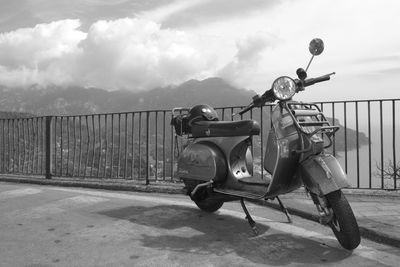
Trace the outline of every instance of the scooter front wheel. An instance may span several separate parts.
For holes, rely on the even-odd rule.
[[[333,215],[332,220],[328,223],[337,239],[343,248],[350,250],[355,249],[360,243],[360,237],[359,228],[356,219],[352,210],[347,200],[341,190],[337,190],[326,195],[326,198],[330,207],[331,207],[333,211]]]

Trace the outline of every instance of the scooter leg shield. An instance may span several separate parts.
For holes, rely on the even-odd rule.
[[[347,177],[345,173],[336,158],[331,155],[327,154],[328,155],[319,155],[313,156],[301,163],[300,173],[304,184],[311,192],[321,196],[337,190],[343,188],[349,187],[350,185],[348,182]]]

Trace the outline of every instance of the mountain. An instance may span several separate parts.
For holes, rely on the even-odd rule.
[[[209,78],[201,81],[191,80],[186,82],[178,86],[171,86],[145,91],[138,92],[122,91],[108,91],[96,88],[69,87],[65,88],[39,89],[18,89],[0,88],[0,110],[23,112],[28,112],[40,115],[69,115],[114,112],[124,112],[144,110],[164,109],[169,110],[176,106],[189,107],[201,103],[205,103],[215,107],[227,106],[246,105],[250,102],[252,97],[256,94],[255,92],[237,88],[231,85],[219,78]]]
[[[34,114],[22,112],[4,111],[0,111],[0,119],[15,119],[30,118],[35,116]]]
[[[347,143],[345,146],[345,127],[339,123],[339,119],[335,118],[334,122],[332,118],[327,118],[329,122],[333,125],[341,126],[340,127],[340,128],[335,134],[335,149],[338,151],[344,151],[347,149],[349,151],[357,148],[357,144],[356,141],[357,137],[357,133],[355,129],[347,128],[346,132],[347,138]],[[358,141],[360,146],[368,145],[369,143],[369,139],[367,135],[363,132],[358,132]],[[333,147],[330,147],[330,151],[332,151]]]
[[[248,104],[256,93],[252,91],[237,88],[231,85],[219,78],[210,78],[201,81],[195,80],[188,81],[178,86],[172,86],[139,92],[121,91],[108,91],[96,88],[89,88],[75,87],[46,89],[46,90],[36,88],[30,89],[18,89],[0,88],[0,110],[5,111],[0,113],[0,118],[19,118],[32,116],[32,114],[43,115],[65,115],[90,114],[116,112],[126,112],[146,110],[170,110],[175,106],[188,107],[202,103],[208,104],[215,107],[244,106]],[[336,118],[335,125],[339,125],[342,129],[336,134],[336,146],[338,150],[344,150],[344,128]],[[356,143],[356,134],[354,130],[348,128],[348,149],[354,148]],[[364,133],[359,133],[359,141],[360,145],[364,145],[368,144],[368,139]],[[259,120],[259,115],[255,114],[254,119]],[[268,114],[263,118],[268,121]]]

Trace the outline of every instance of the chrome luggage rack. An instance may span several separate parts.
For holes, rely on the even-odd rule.
[[[332,146],[332,136],[341,128],[335,125],[331,125],[321,110],[316,104],[312,103],[288,102],[284,103],[297,128],[304,134],[310,137],[316,134],[326,135],[328,137],[329,143],[325,148]]]
[[[188,113],[190,109],[188,108],[178,107],[172,108],[172,112],[171,125],[173,125],[177,136],[189,135],[190,133],[190,128],[188,124],[187,117]]]

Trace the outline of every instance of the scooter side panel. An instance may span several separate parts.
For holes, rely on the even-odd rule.
[[[227,165],[222,152],[213,144],[209,142],[201,142],[197,143],[194,143],[185,148],[178,160],[178,177],[185,179],[192,179],[204,181],[209,181],[212,179],[218,183],[222,182],[226,179],[227,173]]]
[[[312,192],[318,195],[325,195],[331,192],[344,188],[349,187],[350,185],[347,180],[347,177],[336,158],[331,155],[328,154],[324,155],[318,155],[311,157],[305,161],[301,163],[301,168],[300,172],[304,183],[307,188]]]

